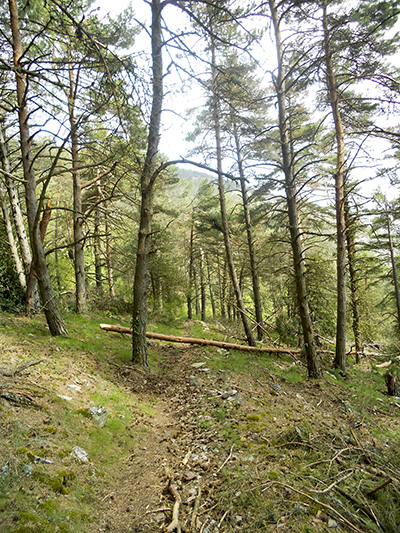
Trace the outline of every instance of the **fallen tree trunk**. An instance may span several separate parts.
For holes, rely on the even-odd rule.
[[[150,339],[154,339],[172,342],[193,344],[214,346],[226,349],[231,349],[245,351],[271,353],[279,353],[300,354],[300,349],[291,349],[279,347],[257,347],[237,344],[214,340],[168,335],[157,333],[147,332],[146,337]],[[107,331],[122,333],[132,334],[132,329],[128,327],[118,325],[100,324],[100,328]]]

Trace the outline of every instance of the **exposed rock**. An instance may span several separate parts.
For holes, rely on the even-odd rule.
[[[105,407],[101,406],[93,406],[88,409],[88,411],[93,419],[99,427],[104,427],[107,421],[107,411]]]
[[[75,446],[72,451],[71,455],[78,460],[85,463],[88,462],[88,455],[86,451],[80,447],[79,446]]]
[[[237,395],[238,391],[233,389],[231,390],[226,391],[220,395],[222,399],[227,399],[236,395]]]

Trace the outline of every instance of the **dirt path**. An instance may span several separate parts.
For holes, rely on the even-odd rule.
[[[144,430],[137,449],[122,467],[113,491],[104,497],[104,525],[99,531],[125,532],[130,531],[159,531],[164,524],[166,528],[171,520],[171,511],[174,501],[166,488],[169,482],[175,487],[182,501],[180,515],[183,522],[194,521],[193,509],[200,491],[203,510],[207,503],[207,498],[217,480],[218,471],[226,456],[216,431],[211,428],[201,427],[203,401],[214,381],[210,374],[190,365],[202,362],[201,350],[164,346],[162,350],[163,356],[161,364],[163,369],[157,376],[142,376],[127,364],[116,376],[143,400],[154,401],[154,411],[135,429]]]

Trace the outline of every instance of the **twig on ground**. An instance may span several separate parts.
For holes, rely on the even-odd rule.
[[[38,364],[44,361],[42,360],[36,360],[32,361],[27,361],[16,367],[14,369],[0,368],[0,375],[7,377],[14,377],[18,374],[20,373],[24,370],[30,367]]]
[[[232,456],[232,452],[234,447],[234,443],[231,447],[230,451],[228,456],[222,464],[218,469],[215,474],[218,474],[231,458]]]
[[[200,505],[201,493],[201,489],[199,486],[198,491],[198,493],[195,500],[191,521],[191,531],[195,531],[197,528],[197,521],[198,513]]]
[[[230,509],[226,510],[222,517],[217,526],[217,528],[218,530],[221,526],[224,520],[230,511],[232,509],[228,508]]]
[[[352,469],[351,472],[347,474],[341,478],[334,482],[325,489],[321,491],[311,489],[309,490],[315,494],[317,494],[321,495],[327,493],[338,485],[338,484],[352,476],[354,472]]]
[[[274,485],[278,485],[286,488],[294,492],[307,498],[312,501],[316,504],[326,509],[327,509],[333,513],[341,520],[351,528],[351,530],[357,533],[364,533],[356,526],[335,509],[329,505],[322,502],[316,499],[308,494],[293,487],[287,484],[277,481],[269,480],[268,486],[264,488],[262,492],[266,491],[270,486]]]
[[[393,480],[392,478],[388,478],[382,483],[371,491],[367,492],[366,496],[371,496],[392,482]]]
[[[167,489],[174,498],[175,502],[173,508],[172,521],[169,526],[165,529],[166,533],[172,533],[173,531],[177,531],[177,533],[181,533],[181,527],[179,521],[179,512],[181,504],[181,499],[179,494],[177,490],[171,483],[171,478],[168,484]]]

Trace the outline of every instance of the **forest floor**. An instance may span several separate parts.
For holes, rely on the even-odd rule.
[[[382,369],[375,366],[387,359],[363,358],[360,365],[350,366],[347,376],[334,375],[327,360],[324,380],[308,381],[304,365],[288,356],[257,355],[198,346],[149,342],[150,374],[144,373],[130,362],[130,337],[100,331],[98,325],[105,317],[68,317],[69,337],[52,339],[42,319],[32,320],[8,315],[0,317],[0,531],[13,533],[42,532],[144,532],[175,531],[204,533],[231,532],[367,532],[400,530],[400,400],[386,396]],[[222,339],[222,332],[199,322],[182,322],[181,327],[167,328],[163,332]],[[39,362],[10,376],[8,371],[30,361]]]

